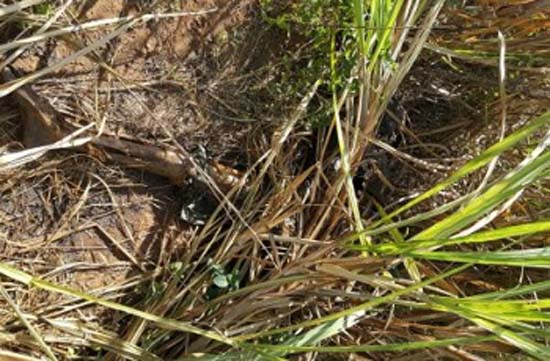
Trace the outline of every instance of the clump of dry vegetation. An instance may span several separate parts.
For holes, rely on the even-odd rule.
[[[499,1],[341,0],[289,1],[268,0],[126,1],[19,0],[1,2],[0,87],[0,360],[285,360],[417,360],[550,359],[548,327],[550,250],[547,246],[550,151],[548,0]]]

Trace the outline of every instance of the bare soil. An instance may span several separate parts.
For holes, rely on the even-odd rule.
[[[243,168],[252,156],[247,148],[250,134],[269,133],[272,126],[264,101],[259,99],[268,82],[270,55],[280,45],[267,42],[255,1],[200,0],[180,2],[178,11],[208,13],[152,21],[135,27],[112,42],[109,47],[87,57],[83,57],[34,83],[32,88],[59,113],[61,121],[76,124],[98,123],[106,119],[106,131],[120,137],[172,148],[174,140],[190,152],[202,146],[209,157],[233,168]],[[5,186],[0,207],[0,231],[3,257],[33,259],[29,267],[37,274],[51,274],[55,281],[79,289],[96,290],[123,283],[140,268],[161,264],[184,250],[186,235],[195,228],[178,220],[183,190],[171,185],[163,178],[130,169],[120,168],[83,154],[68,152],[62,162],[58,156],[51,156],[48,162],[31,166],[12,180],[18,187]],[[12,66],[20,74],[30,73],[70,55],[81,45],[57,39],[34,47],[22,55]],[[132,15],[144,10],[140,2],[117,0],[82,1],[72,12],[81,21]],[[16,147],[21,134],[18,117],[25,116],[14,104],[4,101],[3,106],[12,118],[2,123],[2,143]],[[107,29],[79,34],[78,41],[90,43],[106,34]],[[166,231],[174,233],[175,244],[164,244]],[[106,60],[102,66],[98,58]]]

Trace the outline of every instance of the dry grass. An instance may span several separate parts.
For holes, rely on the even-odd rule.
[[[173,9],[170,2],[154,1],[147,8],[129,8],[130,15],[174,11],[201,11],[217,4],[218,10],[188,21],[189,14],[178,14],[184,27],[197,30],[194,53],[171,54],[159,40],[180,28],[176,19],[155,20],[153,27],[135,24],[137,17],[116,27],[102,27],[56,38],[51,46],[63,54],[86,53],[78,63],[53,60],[49,70],[22,77],[55,106],[61,125],[76,128],[93,123],[92,138],[100,132],[177,152],[195,168],[193,172],[217,201],[204,225],[187,224],[178,217],[184,198],[199,192],[191,184],[176,188],[162,178],[116,165],[106,154],[77,149],[48,152],[30,162],[0,173],[0,232],[1,262],[0,360],[79,359],[142,360],[208,359],[212,360],[293,359],[346,359],[403,360],[430,359],[474,360],[533,356],[545,359],[547,333],[542,305],[539,314],[521,313],[517,317],[497,309],[519,311],[505,301],[514,290],[526,299],[546,301],[548,272],[542,261],[525,259],[525,268],[496,263],[460,264],[429,253],[444,244],[421,244],[434,239],[444,242],[469,227],[435,233],[433,226],[452,218],[452,205],[473,195],[484,196],[506,176],[522,170],[515,167],[543,140],[547,118],[538,119],[539,128],[496,161],[493,171],[477,168],[429,201],[409,207],[398,215],[395,210],[420,193],[446,181],[450,174],[500,140],[503,115],[507,117],[503,134],[510,136],[548,109],[549,82],[539,74],[547,74],[548,58],[546,41],[548,11],[538,1],[511,2],[500,9],[482,0],[467,8],[448,6],[438,13],[439,2],[430,2],[420,18],[397,17],[389,37],[398,68],[385,67],[384,62],[357,64],[350,87],[332,88],[321,78],[293,96],[276,92],[269,85],[285,78],[286,54],[291,53],[299,66],[307,55],[308,41],[266,28],[254,3],[241,1],[244,11],[213,1],[194,8]],[[539,181],[526,177],[520,198],[488,211],[498,211],[482,229],[489,230],[548,219],[548,169],[542,164]],[[60,8],[61,2],[51,2],[48,17],[32,6],[7,14],[9,7],[2,8],[0,28],[7,44],[26,31],[34,33]],[[537,249],[548,244],[544,234],[520,234],[496,243],[453,243],[447,250],[485,252],[513,249]],[[0,120],[0,150],[20,151],[19,110],[4,100]],[[384,113],[394,92],[409,115],[398,114],[394,131],[402,140],[391,145],[380,128],[394,120]],[[503,30],[510,58],[505,88],[499,87],[499,50],[495,29]],[[160,49],[140,54],[125,34],[131,28],[148,33]],[[313,130],[310,123],[323,103],[333,109],[331,126]],[[63,13],[51,26],[62,28],[77,22],[76,11]],[[19,65],[47,50],[41,42],[20,55]],[[475,295],[496,302],[480,309],[460,303]],[[231,169],[231,182],[221,185],[211,168]],[[413,252],[394,251],[406,241],[420,244]],[[207,162],[193,148],[203,144],[210,153]],[[417,27],[405,34],[400,26],[415,18]],[[120,41],[105,51],[100,43],[116,36]],[[358,59],[376,58],[376,51],[361,50]],[[16,90],[22,83],[14,82],[0,88],[4,93]],[[422,219],[397,227],[393,224],[415,216]],[[216,18],[229,8],[225,19],[211,24],[209,15]],[[367,185],[360,185],[356,174],[364,172]],[[468,210],[469,200],[460,204]]]

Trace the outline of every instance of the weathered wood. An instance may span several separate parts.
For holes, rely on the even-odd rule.
[[[49,144],[61,139],[64,135],[56,120],[56,113],[49,103],[41,98],[30,86],[24,86],[19,89],[11,96],[18,105],[22,113],[23,127],[23,144],[28,148]],[[7,67],[2,70],[3,82],[14,81],[16,78],[12,71]]]
[[[183,184],[188,177],[197,175],[192,163],[183,153],[135,141],[125,140],[106,133],[92,139],[90,144],[82,150],[100,158],[106,158],[129,167],[141,170],[167,178],[174,184],[179,185]],[[74,129],[63,129],[59,123],[59,115],[49,103],[43,99],[29,86],[25,84],[11,95],[18,105],[22,113],[23,127],[23,142],[26,147],[33,147],[55,142],[74,131]],[[222,169],[214,162],[210,162],[206,170],[221,188],[227,189],[236,184],[234,175],[239,173],[233,170],[227,174],[221,174]],[[17,79],[10,69],[4,68],[2,75],[4,81],[11,81]]]

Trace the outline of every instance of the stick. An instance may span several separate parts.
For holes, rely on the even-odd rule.
[[[96,155],[100,154],[113,161],[129,167],[138,169],[167,178],[175,185],[182,185],[187,178],[196,176],[196,172],[193,168],[190,160],[182,153],[163,148],[134,141],[124,140],[111,135],[102,135],[92,139],[91,143],[81,150]],[[59,124],[58,114],[48,102],[44,100],[28,85],[23,85],[12,94],[23,113],[23,125],[24,129],[23,142],[26,147],[34,147],[55,142],[67,135],[71,131],[62,129]],[[212,178],[219,182],[221,187],[228,189],[235,185],[235,177],[228,176],[220,173],[220,168],[212,161],[207,167],[207,171],[212,174]],[[12,71],[5,67],[2,72],[3,81],[12,81],[16,79]],[[230,169],[229,174],[238,174],[238,171]]]

